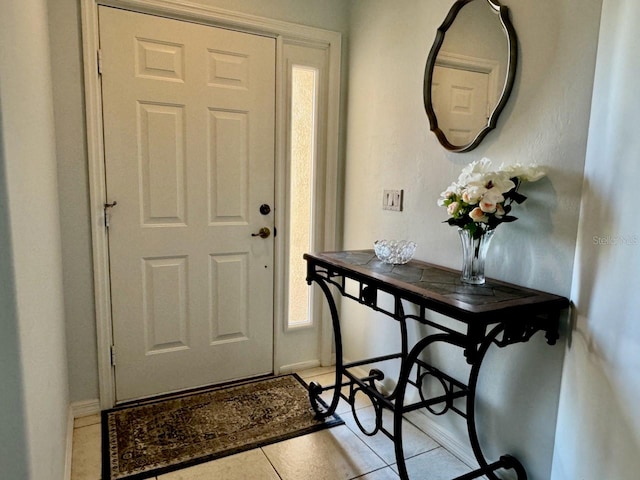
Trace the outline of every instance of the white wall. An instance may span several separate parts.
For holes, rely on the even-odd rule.
[[[0,163],[0,237],[2,241],[0,267],[2,320],[0,333],[2,401],[2,426],[0,434],[2,478],[29,479],[58,479],[64,476],[68,400],[58,203],[46,2],[42,0],[10,0],[4,2],[0,19]]]
[[[454,1],[446,0],[354,0],[351,13],[349,91],[346,165],[344,246],[348,249],[367,248],[378,238],[408,238],[418,242],[418,259],[458,268],[461,255],[457,231],[442,222],[447,218],[444,210],[435,204],[440,192],[456,177],[463,166],[486,155],[497,163],[536,162],[546,167],[549,177],[522,190],[530,199],[513,211],[521,220],[500,227],[490,248],[487,275],[568,296],[570,292],[586,144],[601,0],[544,0],[533,2],[502,2],[510,7],[512,20],[519,39],[520,58],[514,91],[497,127],[476,150],[465,154],[446,153],[429,130],[422,102],[422,86],[425,61],[437,29]],[[490,351],[479,380],[479,405],[481,438],[491,459],[508,452],[520,457],[533,480],[549,480],[564,347],[548,347],[540,334],[528,343]],[[366,308],[343,302],[347,356],[355,359],[389,352],[398,348],[398,342],[391,341],[398,330],[392,321],[370,314]],[[381,210],[382,190],[386,188],[405,189],[405,210],[401,214]],[[456,417],[436,419],[462,441],[465,432],[462,420]],[[451,364],[451,353],[437,348],[431,358]],[[456,372],[465,370],[463,364],[453,363]]]
[[[64,295],[67,320],[67,338],[68,366],[71,401],[98,399],[97,356],[92,261],[88,175],[82,72],[82,47],[81,43],[79,1],[49,1],[50,40],[52,56],[52,77],[54,88],[54,103],[59,192],[60,197]]]
[[[606,0],[586,172],[582,224],[578,224],[596,44],[601,0],[577,0],[522,2],[507,1],[519,39],[520,60],[514,93],[498,124],[477,150],[466,154],[447,154],[429,131],[422,104],[422,73],[433,35],[454,0],[353,0],[351,24],[343,1],[281,0],[202,0],[207,4],[344,32],[351,28],[351,48],[345,226],[345,248],[365,248],[378,238],[411,238],[419,242],[418,258],[458,268],[460,255],[456,231],[440,223],[446,216],[435,204],[438,194],[469,161],[487,156],[498,162],[536,162],[549,168],[549,178],[524,191],[531,198],[518,210],[519,222],[502,226],[494,239],[487,268],[490,275],[574,298],[579,315],[565,363],[552,476],[551,458],[563,346],[548,347],[539,339],[492,354],[480,379],[481,403],[501,413],[483,426],[495,435],[495,454],[510,451],[522,457],[534,480],[632,479],[639,469],[640,416],[633,410],[633,400],[640,397],[638,378],[638,327],[635,318],[638,251],[637,245],[594,245],[593,236],[637,235],[633,222],[622,222],[620,212],[633,218],[631,180],[638,177],[636,121],[639,63],[632,53],[639,47],[631,25],[640,13],[632,0]],[[85,142],[82,97],[81,47],[77,0],[50,0],[51,31],[63,233],[68,342],[72,400],[84,400],[98,396],[92,289]],[[353,356],[378,354],[396,331],[386,321],[347,307],[351,337],[346,353]],[[405,211],[399,214],[380,210],[382,188],[405,188]],[[22,365],[16,353],[2,347],[3,378],[22,383]],[[16,473],[29,462],[20,455],[22,421],[13,416]],[[3,246],[0,269],[3,287],[13,278],[11,258]],[[5,287],[0,293],[0,306],[11,321],[15,296]],[[12,345],[11,336],[18,336],[16,324],[6,323],[3,315],[2,346]],[[0,194],[0,226],[7,223],[9,210]],[[19,417],[20,394],[5,395]],[[24,40],[38,42],[30,25],[23,30]],[[443,425],[463,436],[460,422],[450,421]],[[3,40],[19,30],[2,26]],[[6,125],[6,107],[0,102],[1,124]],[[2,19],[13,23],[5,8]]]
[[[4,387],[0,391],[0,424],[2,428],[0,432],[0,465],[10,478],[28,478],[28,454],[26,440],[26,432],[23,389],[23,379],[19,344],[18,319],[16,310],[14,274],[6,180],[5,175],[5,156],[3,141],[4,129],[2,119],[2,106],[0,102],[0,286],[0,381]]]
[[[640,4],[633,0],[604,0],[585,171],[584,186],[571,298],[575,303],[575,328],[566,354],[554,456],[552,480],[629,480],[638,478],[640,470],[640,413],[637,408],[640,397],[640,297],[637,292],[640,281],[640,225],[637,221],[637,182],[640,177],[640,140],[636,127],[640,119],[640,63],[637,25],[640,20]]]
[[[82,48],[80,22],[80,2],[76,0],[49,0],[49,18],[51,30],[52,59],[58,164],[58,175],[61,211],[65,307],[67,312],[67,342],[71,401],[95,399],[99,396],[94,302],[87,156],[86,149],[86,131],[84,121],[83,78],[81,57]],[[331,30],[345,32],[348,26],[348,4],[341,0],[268,0],[202,0],[197,3]]]

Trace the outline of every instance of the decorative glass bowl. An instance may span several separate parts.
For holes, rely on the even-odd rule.
[[[378,259],[385,263],[394,264],[404,264],[411,260],[415,252],[417,245],[414,241],[400,240],[401,241],[392,240],[379,240],[374,243],[374,250]]]

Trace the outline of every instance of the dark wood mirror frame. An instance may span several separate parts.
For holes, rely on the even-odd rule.
[[[437,33],[426,63],[423,93],[425,109],[430,123],[430,128],[434,133],[443,147],[450,151],[460,153],[469,151],[477,147],[488,132],[496,127],[498,117],[505,106],[513,87],[515,77],[517,61],[517,39],[515,30],[510,20],[508,8],[502,5],[496,0],[457,0],[450,10],[442,25],[437,29]],[[438,125],[438,121],[432,104],[432,84],[434,68],[436,64],[436,59],[444,41],[447,32],[454,22],[458,14],[463,7],[473,1],[487,2],[489,7],[496,11],[505,33],[508,50],[508,55],[505,82],[497,103],[488,118],[486,126],[482,127],[473,140],[465,145],[455,145],[450,142]]]

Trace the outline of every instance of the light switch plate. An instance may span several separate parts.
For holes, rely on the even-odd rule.
[[[383,190],[383,203],[382,208],[385,210],[402,211],[403,197],[403,190]]]

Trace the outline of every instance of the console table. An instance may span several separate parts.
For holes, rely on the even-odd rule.
[[[307,265],[307,284],[317,283],[325,295],[331,314],[335,342],[336,368],[334,385],[325,387],[313,382],[309,386],[310,401],[319,418],[333,414],[341,397],[350,404],[357,424],[366,435],[382,432],[394,442],[396,459],[401,480],[409,480],[403,454],[402,419],[404,413],[424,408],[437,415],[451,411],[465,418],[471,445],[480,468],[452,480],[470,480],[484,475],[491,480],[500,480],[495,471],[501,469],[513,469],[519,480],[527,480],[526,470],[515,457],[506,454],[490,464],[485,458],[480,447],[475,421],[475,394],[480,367],[487,351],[492,344],[502,347],[519,342],[526,342],[538,331],[544,332],[548,345],[555,345],[558,335],[560,312],[570,305],[566,298],[493,280],[481,286],[465,285],[460,280],[460,272],[414,260],[404,265],[391,265],[379,261],[372,250],[304,254]],[[340,318],[332,291],[393,318],[399,325],[401,344],[400,352],[344,364]],[[431,345],[441,341],[459,348],[470,366],[469,378],[463,382],[427,363],[422,354]],[[381,392],[375,382],[384,379],[384,372],[374,368],[364,378],[348,370],[374,363],[380,364],[391,360],[400,361],[400,370],[396,385],[392,392]],[[376,413],[375,427],[367,430],[357,418],[354,398],[359,392],[368,396]],[[436,332],[423,337],[410,347],[408,342],[407,321],[416,321],[433,328]],[[431,397],[426,396],[421,387],[427,381],[438,381],[444,393]],[[433,319],[429,311],[441,313],[460,323],[456,328]],[[383,408],[393,412],[393,426],[389,429],[382,421]],[[405,404],[408,389],[417,389],[419,400]],[[328,406],[319,399],[324,391],[334,391]],[[414,304],[413,313],[405,313],[403,302]],[[457,399],[464,399],[465,409],[453,402]],[[379,292],[385,292],[387,298],[384,302]]]

